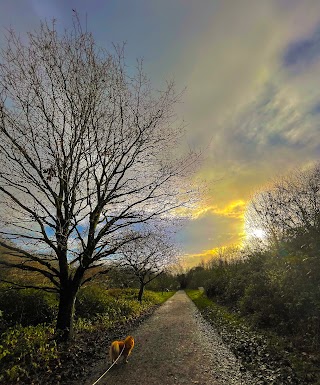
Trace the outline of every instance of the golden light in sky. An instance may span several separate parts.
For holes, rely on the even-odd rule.
[[[244,228],[244,214],[246,206],[246,202],[242,199],[236,199],[217,204],[205,205],[204,203],[200,204],[189,211],[190,218],[190,222],[183,230],[182,243],[187,246],[184,256],[184,264],[189,267],[194,266],[202,262],[206,262],[217,257],[222,249],[226,247],[236,248],[241,246],[245,237]]]
[[[263,229],[259,228],[254,228],[247,231],[247,236],[248,238],[253,237],[260,239],[262,239],[261,240],[266,238],[266,233]]]
[[[145,68],[155,90],[161,90],[166,79],[174,79],[178,91],[185,90],[177,107],[177,118],[186,122],[186,136],[191,147],[201,150],[204,156],[195,179],[205,183],[206,188],[197,187],[204,196],[203,201],[196,206],[175,210],[174,215],[186,218],[184,227],[178,230],[177,241],[187,259],[194,265],[211,256],[217,248],[233,245],[240,245],[249,238],[264,241],[267,235],[259,228],[245,229],[244,211],[253,194],[275,178],[319,159],[320,151],[319,119],[320,115],[320,56],[319,51],[320,1],[255,1],[251,0],[231,1],[216,0],[199,2],[187,1],[176,1],[103,2],[92,0],[89,7],[82,2],[76,7],[82,20],[88,14],[88,26],[100,45],[108,49],[115,43],[127,42],[126,53],[129,67],[136,65],[136,58],[144,58]],[[40,18],[49,20],[53,18],[61,20],[60,28],[72,22],[72,13],[67,12],[63,1],[24,0],[19,2],[19,9],[13,3],[0,14],[0,25],[4,31],[12,26],[23,36],[27,30],[33,30],[32,25],[37,26]]]
[[[205,214],[209,212],[214,213],[214,214],[223,216],[239,218],[243,218],[245,205],[246,204],[244,200],[239,199],[239,200],[232,201],[227,204],[228,205],[221,206],[215,205],[204,207],[196,208],[193,212],[192,214],[193,218],[198,218]]]

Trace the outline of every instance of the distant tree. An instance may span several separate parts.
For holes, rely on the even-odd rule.
[[[113,265],[112,268],[107,276],[107,282],[109,282],[109,287],[116,288],[135,288],[139,287],[139,284],[135,275],[133,274],[131,269],[126,267],[123,267],[119,265]],[[105,280],[105,277],[103,277],[102,280]]]
[[[189,274],[190,268],[189,268],[184,265],[179,261],[175,266],[175,267],[173,270],[174,273],[179,286],[179,289],[183,290],[187,288],[190,281],[190,276]]]
[[[173,291],[176,290],[178,283],[175,276],[173,274],[170,267],[170,269],[169,269],[165,271],[153,280],[147,287],[151,290],[157,291],[161,291],[162,293],[167,290]]]
[[[140,285],[139,291],[137,300],[138,299],[141,303],[144,290],[147,284],[148,284],[167,270],[172,264],[176,262],[176,251],[173,245],[162,235],[150,233],[141,238],[137,238],[133,243],[127,244],[120,250],[119,262],[121,266],[129,268],[133,274],[137,277]]]
[[[249,242],[251,247],[252,243],[255,248],[258,248],[266,246],[274,246],[278,251],[279,247],[279,243],[283,233],[283,229],[278,219],[279,215],[279,210],[277,196],[277,192],[273,189],[265,191],[261,191],[255,194],[248,206],[245,216],[245,224],[247,233],[250,237]],[[263,232],[265,239],[261,239],[259,236],[259,231]]]
[[[255,229],[262,229],[265,233],[269,245],[273,245],[280,251],[281,244],[292,245],[300,249],[320,251],[320,164],[317,164],[310,168],[305,170],[298,170],[291,174],[276,181],[269,189],[260,192],[255,195],[249,205],[246,215],[246,222],[247,228]]]
[[[227,246],[219,247],[213,251],[211,259],[210,258],[206,264],[202,263],[200,266],[209,268],[209,269],[225,263],[230,263],[242,259],[242,256],[240,248],[238,245],[231,245]]]
[[[190,199],[189,191],[183,187],[197,156],[189,153],[185,156],[176,156],[176,147],[183,139],[183,132],[174,120],[174,107],[181,97],[174,92],[174,83],[168,82],[165,91],[154,93],[139,61],[135,72],[127,69],[121,47],[116,47],[113,54],[97,47],[91,33],[82,30],[79,20],[75,17],[73,30],[58,34],[54,21],[51,26],[44,22],[36,33],[28,33],[28,41],[19,38],[13,30],[8,32],[6,49],[2,51],[0,66],[0,157],[1,161],[0,180],[0,245],[6,248],[6,252],[18,258],[14,263],[9,259],[1,259],[0,264],[40,274],[49,283],[38,286],[44,290],[58,292],[60,300],[56,326],[63,340],[72,336],[74,305],[79,287],[95,275],[86,275],[91,269],[104,268],[106,259],[125,244],[135,240],[122,236],[125,230],[137,224],[146,224],[169,213]],[[98,269],[99,275],[106,269]]]
[[[189,288],[196,289],[204,286],[205,279],[206,279],[208,275],[204,265],[205,264],[201,263],[197,266],[193,267],[188,271],[187,276],[187,287]]]

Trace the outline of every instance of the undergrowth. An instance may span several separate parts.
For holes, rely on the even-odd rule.
[[[0,340],[0,384],[5,385],[49,384],[53,383],[58,384],[63,376],[63,371],[68,371],[68,375],[80,370],[80,363],[85,362],[89,355],[92,360],[95,351],[92,346],[96,343],[101,345],[105,340],[105,336],[108,330],[119,328],[140,317],[151,309],[167,300],[174,292],[158,293],[146,291],[141,305],[136,299],[138,290],[132,289],[119,289],[105,290],[95,286],[91,286],[80,291],[76,309],[75,332],[75,341],[65,345],[57,345],[54,339],[54,329],[53,324],[43,324],[24,326],[20,324],[7,328],[1,335]],[[88,347],[93,350],[88,351]]]
[[[223,340],[230,348],[242,364],[242,370],[247,370],[251,372],[257,380],[257,384],[291,385],[292,384],[320,384],[320,380],[317,380],[315,367],[308,357],[303,357],[283,338],[269,332],[259,331],[253,329],[244,318],[240,317],[238,313],[232,313],[229,309],[214,302],[206,297],[205,293],[198,290],[186,290],[186,292],[198,308],[205,318],[211,324],[216,328]]]

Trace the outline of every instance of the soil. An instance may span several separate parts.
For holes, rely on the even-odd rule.
[[[248,372],[243,373],[239,362],[230,350],[222,341],[218,333],[203,318],[193,303],[182,290],[178,292],[153,313],[154,314],[134,330],[130,331],[135,340],[135,346],[127,364],[123,363],[121,357],[118,364],[112,367],[110,371],[99,381],[97,385],[118,385],[122,384],[139,385],[172,385],[176,384],[223,385],[249,385],[255,383]],[[96,362],[92,369],[92,374],[82,384],[91,385],[107,370],[110,364],[107,350],[104,359]],[[117,339],[123,339],[127,335],[119,335]]]

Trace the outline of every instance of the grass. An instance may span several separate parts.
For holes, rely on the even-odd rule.
[[[108,328],[125,323],[140,316],[144,312],[154,306],[159,305],[173,295],[173,292],[163,293],[157,292],[153,292],[146,290],[141,303],[137,301],[138,289],[114,289],[106,290],[102,289],[98,286],[90,286],[81,290],[78,296],[76,307],[76,331],[80,329],[83,331],[84,329],[91,330],[98,327],[106,327]]]
[[[188,290],[185,290],[190,299],[194,302],[199,309],[202,310],[211,305],[212,305],[212,301],[211,301],[205,296],[203,291],[187,289]]]

